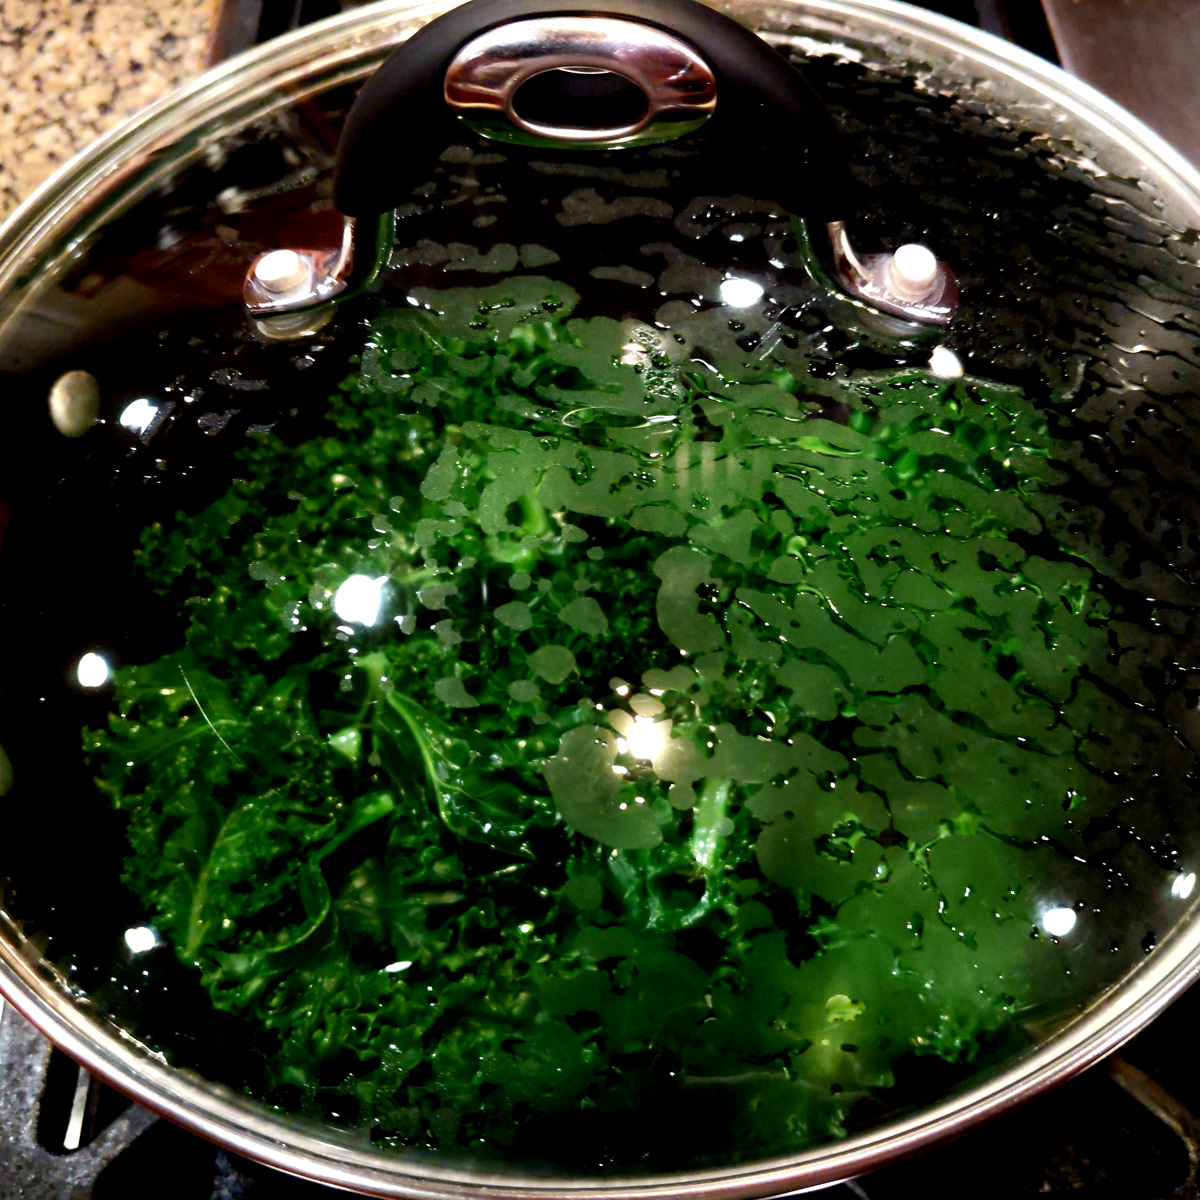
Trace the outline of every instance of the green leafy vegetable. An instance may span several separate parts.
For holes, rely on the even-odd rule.
[[[276,1100],[371,1125],[382,1141],[554,1157],[565,1129],[601,1161],[655,1160],[655,1140],[637,1113],[662,1105],[696,1133],[692,1160],[782,1152],[837,1135],[862,1094],[892,1085],[894,1062],[917,1054],[968,1062],[1027,1008],[1064,993],[1063,949],[1037,930],[1038,907],[1070,869],[1089,820],[1115,804],[1114,756],[1144,763],[1163,738],[1106,679],[1107,607],[1093,572],[1044,533],[1058,476],[1043,416],[1018,390],[974,380],[943,382],[919,372],[745,381],[704,367],[678,342],[637,324],[569,317],[577,296],[553,280],[521,276],[491,288],[422,293],[375,318],[361,366],[330,403],[331,432],[293,447],[268,434],[244,452],[240,478],[209,509],[148,532],[138,566],[189,614],[185,646],[165,659],[121,671],[110,729],[86,734],[101,785],[131,820],[127,880],[220,1007],[260,1026]]]

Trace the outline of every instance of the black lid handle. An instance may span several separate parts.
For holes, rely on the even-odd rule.
[[[739,189],[760,185],[797,216],[825,224],[831,264],[840,287],[859,302],[908,322],[940,326],[952,319],[959,295],[952,270],[923,247],[910,244],[891,254],[856,255],[843,223],[855,205],[852,173],[836,128],[814,91],[792,65],[752,31],[694,0],[578,0],[471,0],[426,25],[393,51],[363,88],[347,116],[335,165],[334,202],[347,219],[342,248],[335,250],[287,250],[259,257],[249,271],[244,291],[247,310],[268,338],[301,337],[330,314],[315,311],[368,288],[389,257],[395,211],[423,181],[461,122],[487,137],[535,146],[574,149],[614,149],[671,140],[703,127]],[[368,217],[374,245],[354,227]]]
[[[334,204],[348,216],[365,217],[398,207],[426,177],[431,162],[453,136],[458,117],[487,136],[545,146],[612,148],[678,138],[707,122],[707,132],[720,138],[732,169],[745,168],[770,179],[791,212],[828,221],[845,217],[851,208],[852,176],[837,131],[816,94],[793,66],[753,32],[695,0],[599,0],[582,6],[578,0],[472,0],[428,24],[397,48],[365,85],[348,116],[339,147],[335,176]],[[608,114],[600,123],[588,118],[591,113]],[[522,108],[513,103],[521,89]]]

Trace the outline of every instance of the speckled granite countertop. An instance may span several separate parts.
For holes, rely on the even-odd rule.
[[[0,218],[4,217],[47,176],[97,136],[204,69],[208,45],[220,0],[0,0]]]

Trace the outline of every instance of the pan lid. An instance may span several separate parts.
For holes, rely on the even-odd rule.
[[[14,397],[4,448],[3,709],[6,902],[66,991],[40,991],[15,927],[4,926],[5,987],[74,1048],[177,1117],[289,1169],[379,1190],[754,1194],[817,1182],[944,1130],[1101,1050],[1191,971],[1195,847],[1191,422],[1195,251],[1166,167],[1131,183],[1009,106],[978,104],[897,9],[822,5],[737,10],[805,69],[812,91],[767,42],[731,32],[711,10],[519,6],[477,0],[404,42],[351,108],[332,87],[361,49],[318,57],[294,106],[262,101],[130,172],[127,198],[84,210],[28,290],[4,346]],[[173,1065],[114,1044],[75,1007],[85,997]],[[829,104],[856,170],[848,170],[813,95]],[[785,79],[783,118],[761,97],[775,75]]]

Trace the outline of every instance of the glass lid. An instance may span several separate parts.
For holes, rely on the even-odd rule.
[[[216,1098],[306,1145],[335,1146],[385,1191],[404,1177],[607,1182],[689,1173],[710,1180],[860,1144],[1005,1078],[1131,988],[1188,932],[1200,841],[1195,805],[1197,718],[1196,221],[1178,195],[1137,178],[1121,148],[1035,108],[1028,84],[970,83],[964,59],[889,26],[901,7],[743,4],[727,8],[801,67],[844,137],[861,202],[845,226],[863,252],[927,245],[957,276],[960,304],[950,324],[908,322],[846,292],[825,221],[781,202],[772,171],[793,172],[797,147],[778,138],[752,172],[704,125],[670,142],[581,151],[502,143],[461,125],[438,144],[396,213],[379,277],[283,338],[245,317],[242,281],[267,250],[340,245],[331,169],[355,80],[380,59],[359,14],[306,82],[264,86],[77,207],[12,292],[0,349],[7,434],[0,441],[0,876],[8,942],[35,951],[61,992]]]

